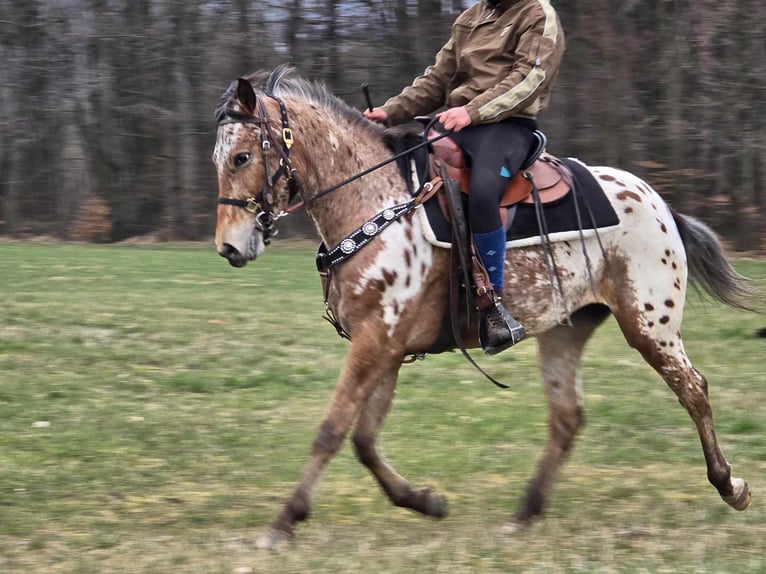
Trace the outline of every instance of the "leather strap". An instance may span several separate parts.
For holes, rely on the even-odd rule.
[[[499,388],[508,388],[508,386],[498,381],[481,368],[467,351],[462,334],[462,326],[460,320],[460,284],[458,280],[461,276],[466,292],[466,324],[470,324],[470,317],[473,312],[470,293],[472,283],[469,270],[469,265],[474,269],[469,243],[465,217],[462,211],[462,199],[454,181],[446,179],[443,170],[442,175],[445,180],[445,193],[452,217],[452,240],[449,275],[450,286],[449,291],[449,305],[450,321],[454,340],[456,345],[468,362]],[[479,295],[487,295],[485,283],[485,292]]]
[[[410,200],[402,204],[395,205],[380,212],[346,237],[330,250],[321,250],[317,254],[316,260],[317,268],[321,272],[341,263],[351,257],[389,226],[406,214],[414,210],[416,206],[414,200]]]

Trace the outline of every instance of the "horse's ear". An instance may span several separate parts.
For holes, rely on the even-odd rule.
[[[247,80],[243,78],[239,78],[237,81],[237,89],[236,91],[238,102],[245,112],[251,115],[255,114],[256,106],[256,98],[254,89],[251,83]]]

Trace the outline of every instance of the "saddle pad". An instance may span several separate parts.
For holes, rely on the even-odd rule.
[[[595,234],[595,228],[601,232],[619,226],[620,220],[600,186],[587,168],[578,160],[571,158],[560,159],[572,172],[576,197],[583,229],[583,236],[587,237]],[[574,193],[571,191],[562,197],[549,203],[543,204],[543,215],[547,224],[550,242],[574,240],[580,237]],[[534,205],[521,203],[508,208],[508,215],[512,220],[506,236],[508,248],[532,246],[542,244]],[[426,202],[423,209],[418,209],[426,239],[434,245],[449,248],[451,243],[451,234],[450,227],[435,197]]]

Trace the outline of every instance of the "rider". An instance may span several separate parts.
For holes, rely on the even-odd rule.
[[[418,115],[430,113],[444,105],[447,109],[435,115],[446,130],[453,130],[453,138],[461,147],[472,170],[469,199],[469,215],[474,241],[498,298],[503,289],[506,240],[498,209],[500,199],[509,180],[520,168],[532,145],[537,114],[548,106],[550,94],[565,47],[564,35],[558,16],[548,0],[481,0],[458,16],[452,27],[451,37],[436,55],[435,62],[398,95],[390,99],[381,107],[364,111],[369,120],[392,124],[407,122]],[[526,337],[525,329],[497,301],[483,314],[487,330],[485,351],[490,354],[498,353]]]

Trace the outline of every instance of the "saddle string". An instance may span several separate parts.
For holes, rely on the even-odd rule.
[[[584,236],[582,219],[581,214],[577,191],[575,186],[571,186],[571,191],[574,205],[580,240],[582,245],[583,255],[585,260],[585,264],[591,288],[592,293],[596,295],[595,283],[592,270],[592,263],[587,248]],[[594,229],[597,227],[594,223]],[[600,239],[599,239],[599,243],[601,246]]]
[[[567,307],[561,302],[565,300],[563,289],[563,285],[556,261],[552,251],[550,237],[546,218],[545,217],[539,191],[530,173],[528,177],[532,185],[532,192],[534,208],[541,240],[545,264],[554,304],[554,308],[564,310],[560,315],[566,318],[559,323],[566,325],[571,324]]]
[[[586,198],[582,198],[584,199],[584,203],[588,213],[594,233],[598,243],[601,252],[604,257],[605,263],[607,259],[606,254],[601,237],[599,232],[598,227],[595,216],[589,203]],[[595,285],[591,275],[591,287],[594,294],[596,294]],[[584,246],[584,240],[583,243]]]

